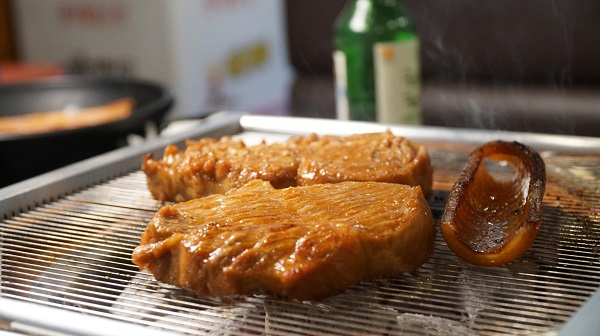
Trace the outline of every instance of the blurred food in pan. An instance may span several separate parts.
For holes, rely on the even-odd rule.
[[[43,133],[61,130],[73,129],[99,125],[127,118],[132,114],[135,104],[134,98],[124,98],[109,102],[103,105],[88,107],[79,107],[75,105],[67,105],[64,109],[44,112],[37,112],[20,115],[8,116],[0,116],[0,134],[28,134]]]

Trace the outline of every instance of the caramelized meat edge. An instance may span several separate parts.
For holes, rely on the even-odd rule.
[[[542,201],[545,191],[546,177],[544,161],[534,149],[517,142],[494,141],[486,144],[472,152],[462,173],[452,190],[440,223],[441,232],[449,247],[462,259],[473,264],[483,266],[499,266],[511,262],[527,250],[533,243],[541,226]],[[492,174],[485,166],[486,159],[509,164],[515,170],[505,176]]]

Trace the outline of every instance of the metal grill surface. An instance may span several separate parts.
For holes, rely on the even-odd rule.
[[[144,174],[138,170],[44,204],[0,222],[0,296],[182,333],[270,335],[359,334],[380,335],[406,333],[434,335],[458,334],[471,335],[549,333],[557,330],[600,285],[600,157],[557,155],[550,152],[543,153],[547,167],[548,183],[544,202],[542,227],[534,244],[522,257],[505,267],[493,268],[476,267],[461,261],[448,249],[439,232],[439,222],[449,191],[460,173],[472,146],[428,143],[434,169],[434,195],[429,201],[438,230],[433,257],[415,272],[361,283],[336,296],[319,303],[299,302],[259,296],[223,299],[197,297],[193,294],[155,281],[151,275],[139,271],[130,259],[131,253],[148,221],[162,204],[154,200],[146,188]]]

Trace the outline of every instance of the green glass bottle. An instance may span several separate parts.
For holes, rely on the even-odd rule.
[[[421,122],[420,103],[420,76],[419,39],[413,22],[400,2],[396,0],[353,0],[342,12],[335,23],[334,42],[334,68],[336,84],[336,96],[337,114],[339,119],[362,120],[398,124],[417,124]]]

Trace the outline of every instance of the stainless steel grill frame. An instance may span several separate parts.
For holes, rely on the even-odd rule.
[[[382,335],[402,333],[436,335],[454,334],[477,335],[508,334],[555,334],[600,285],[600,139],[519,133],[395,126],[364,123],[282,117],[246,116],[231,114],[174,137],[152,141],[142,146],[120,149],[0,190],[0,330],[42,334],[55,332],[92,335],[132,333],[159,334],[236,334],[257,335],[372,334]],[[130,260],[131,253],[148,221],[161,205],[147,192],[144,175],[139,170],[142,155],[151,152],[159,157],[166,144],[182,144],[186,138],[238,136],[249,142],[261,140],[277,141],[291,135],[311,132],[337,134],[379,131],[387,129],[428,145],[434,167],[434,193],[430,205],[437,224],[443,211],[448,193],[463,167],[470,150],[483,142],[499,139],[522,141],[540,150],[547,164],[548,185],[545,197],[542,228],[535,243],[525,255],[505,267],[485,268],[469,265],[454,257],[438,232],[433,258],[415,272],[361,283],[336,296],[319,303],[296,302],[261,296],[222,299],[197,297],[191,293],[156,282],[151,275],[137,270]]]

